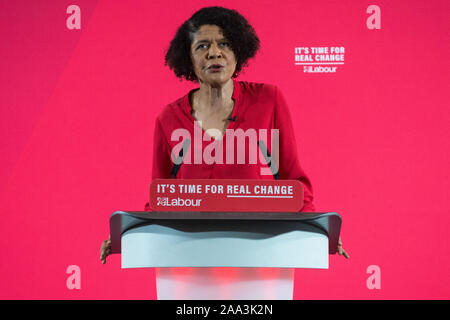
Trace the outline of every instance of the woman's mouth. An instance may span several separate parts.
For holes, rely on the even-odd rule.
[[[224,67],[221,65],[216,64],[214,65],[209,66],[207,70],[211,72],[217,72],[222,71]]]

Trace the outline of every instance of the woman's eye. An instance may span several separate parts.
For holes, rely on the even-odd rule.
[[[200,49],[207,49],[208,47],[208,45],[206,44],[201,44],[197,46],[197,50]],[[220,45],[218,46],[225,47],[229,47],[229,43],[227,42],[222,42],[218,44]]]

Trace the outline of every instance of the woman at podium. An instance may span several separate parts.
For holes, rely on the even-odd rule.
[[[206,7],[198,11],[180,26],[171,42],[165,57],[165,63],[179,78],[198,83],[199,87],[191,91],[165,107],[156,119],[154,137],[152,179],[162,178],[205,179],[295,179],[303,183],[304,195],[304,205],[301,212],[314,212],[312,187],[309,179],[300,165],[289,108],[281,91],[275,85],[237,80],[240,72],[256,54],[259,49],[260,42],[253,28],[243,16],[236,11],[220,7]],[[275,132],[278,136],[278,150],[273,149],[274,145],[267,141],[267,154],[272,150],[271,159],[277,159],[276,170],[264,171],[263,168],[275,164],[251,161],[251,156],[262,151],[260,143],[252,143],[249,132],[255,134],[258,141],[260,132],[270,135]],[[174,133],[183,133],[185,140],[189,138],[189,149],[181,148],[180,135],[174,139]],[[228,136],[238,133],[248,138],[237,143]],[[102,248],[101,260],[105,260],[108,253],[108,241]],[[205,152],[207,148],[211,149],[211,144],[216,144],[213,148],[215,152]],[[243,152],[246,154],[243,161],[237,157]],[[173,161],[180,157],[184,160],[178,164]],[[205,159],[205,153],[210,155],[210,159]],[[144,210],[150,210],[148,202]]]
[[[175,178],[191,179],[220,178],[253,179],[274,179],[273,175],[262,170],[268,164],[255,161],[251,162],[249,154],[259,154],[259,141],[261,131],[269,135],[278,129],[278,175],[280,179],[298,179],[304,186],[304,206],[302,211],[310,212],[314,211],[312,189],[310,181],[300,165],[290,113],[282,92],[274,85],[236,80],[242,69],[257,52],[259,48],[259,40],[254,30],[244,17],[235,11],[219,7],[210,7],[199,10],[179,28],[166,54],[165,62],[174,72],[177,77],[198,83],[199,87],[166,106],[156,120],[153,150],[153,170],[152,179],[173,177],[174,159],[178,154],[174,147],[181,144],[179,139],[172,139],[174,133],[182,129],[189,133],[190,144],[188,156],[179,167]],[[209,145],[215,143],[222,154],[209,161],[204,156]],[[247,139],[230,141],[228,135],[247,133]],[[246,152],[245,161],[238,161],[239,152]],[[256,138],[249,142],[252,133]],[[271,156],[275,156],[272,147]],[[193,138],[202,136],[201,140]],[[235,157],[231,160],[230,153]],[[147,203],[146,210],[150,209]]]

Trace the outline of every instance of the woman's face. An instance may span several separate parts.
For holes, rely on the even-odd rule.
[[[221,28],[215,25],[203,25],[194,35],[191,45],[191,58],[193,65],[194,71],[199,81],[206,83],[212,86],[221,86],[230,80],[236,68],[236,59],[234,53],[231,48],[228,40],[224,38]]]

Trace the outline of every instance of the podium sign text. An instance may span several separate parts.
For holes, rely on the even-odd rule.
[[[303,206],[303,188],[300,182],[296,180],[253,180],[231,179],[157,179],[151,182],[150,191],[150,205],[153,210],[158,211],[193,211],[234,212],[299,212]]]

